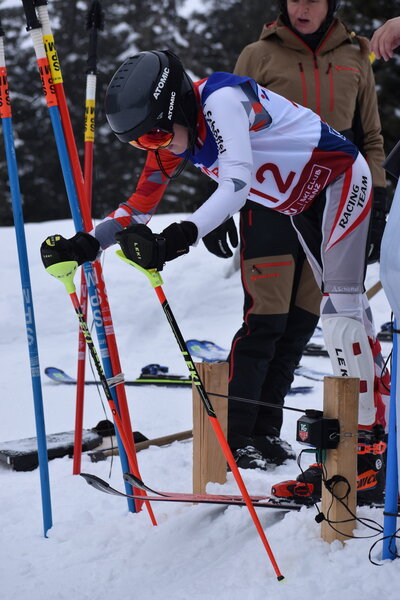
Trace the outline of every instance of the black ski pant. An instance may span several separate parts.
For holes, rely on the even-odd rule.
[[[244,296],[243,324],[234,337],[229,358],[229,394],[275,404],[277,409],[230,400],[228,414],[228,443],[233,450],[250,444],[257,445],[257,440],[269,435],[279,435],[282,424],[282,405],[293,380],[295,367],[299,364],[303,350],[313,333],[318,322],[321,295],[289,217],[249,201],[241,211],[240,222],[241,248],[241,273]]]

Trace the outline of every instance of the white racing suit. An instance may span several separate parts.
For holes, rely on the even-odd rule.
[[[195,85],[200,107],[197,144],[190,160],[205,173],[218,182],[217,190],[187,219],[197,226],[199,240],[239,210],[250,200],[290,216],[323,294],[321,312],[324,334],[335,375],[360,377],[359,421],[361,429],[368,429],[378,422],[385,427],[385,412],[382,400],[382,393],[389,397],[381,378],[388,379],[373,328],[371,312],[364,293],[365,257],[371,205],[371,176],[367,163],[353,144],[325,123],[313,112],[257,85],[252,79],[225,73],[216,73]],[[144,169],[135,193],[95,229],[95,234],[103,248],[113,242],[115,233],[132,222],[147,222],[161,198],[168,180],[159,169],[153,153],[149,152]],[[167,173],[172,173],[183,159],[163,149],[159,154]]]

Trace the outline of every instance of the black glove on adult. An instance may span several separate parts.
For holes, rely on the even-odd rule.
[[[369,235],[369,243],[367,260],[368,264],[372,264],[376,262],[380,259],[380,251],[381,243],[386,223],[386,216],[390,208],[390,203],[387,194],[386,189],[381,187],[375,187],[373,191],[373,200],[371,214],[371,219]]]
[[[88,261],[94,261],[96,258],[100,249],[100,245],[97,239],[93,236],[85,232],[79,232],[71,238],[67,239],[58,234],[50,236],[41,244],[41,255],[43,263],[46,268],[56,263],[75,260],[80,265]]]
[[[228,258],[233,255],[232,251],[228,244],[228,236],[231,244],[235,249],[238,244],[238,236],[236,226],[233,217],[231,217],[202,238],[207,250],[217,256],[223,258]]]
[[[132,225],[120,232],[116,233],[116,239],[125,255],[129,259],[146,269],[155,269],[161,271],[165,262],[172,260],[181,255],[189,252],[189,246],[195,242],[197,237],[197,228],[195,224],[189,221],[185,221],[181,223],[173,223],[170,225],[159,234],[153,233],[150,228],[142,224]]]

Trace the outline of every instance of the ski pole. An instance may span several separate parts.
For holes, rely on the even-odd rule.
[[[68,108],[64,87],[61,66],[56,47],[50,23],[49,15],[47,7],[47,0],[22,0],[24,6],[31,4],[30,12],[32,25],[40,30],[42,37],[44,48],[48,61],[55,92],[65,138],[68,155],[70,158],[72,174],[76,186],[76,190],[84,223],[91,221],[90,211],[87,199],[85,196],[84,182],[73,130]],[[36,7],[39,20],[37,19],[35,9]]]
[[[104,15],[99,0],[93,0],[88,12],[86,27],[89,32],[89,45],[86,76],[86,89],[84,135],[84,174],[85,196],[90,208],[92,203],[93,161],[94,147],[95,121],[95,109],[97,70],[97,31],[104,28]],[[86,347],[82,331],[79,327],[76,399],[75,430],[74,441],[73,474],[79,474],[81,470],[82,438],[85,382]],[[80,302],[85,319],[87,319],[87,286],[83,268],[81,271]]]
[[[77,261],[64,261],[45,266],[47,272],[63,283],[69,295],[78,318],[79,324],[87,345],[97,372],[117,428],[125,449],[127,453],[130,464],[134,463],[133,457],[135,452],[133,444],[130,438],[125,433],[119,412],[113,398],[111,391],[92,338],[78,299],[75,286],[73,279],[78,266]],[[140,493],[144,496],[144,500],[150,516],[153,525],[157,525],[152,509],[151,504],[145,500],[146,494]],[[44,243],[50,247],[54,245],[56,236],[49,236]],[[46,260],[42,255],[43,263],[46,265]]]
[[[75,192],[73,196],[69,197],[72,215],[79,205],[84,230],[90,232],[93,227],[89,206],[86,198],[81,168],[64,89],[61,67],[54,41],[47,6],[47,0],[22,0],[27,17],[27,21],[31,23],[31,28],[38,29],[42,32],[42,46],[47,56],[50,69],[54,78],[54,88],[62,126],[65,137],[67,155],[70,157],[70,166],[75,184]],[[95,261],[91,266],[87,262],[84,267],[87,284],[104,366],[109,377],[116,376],[122,372],[109,303],[101,266],[99,261]],[[119,385],[111,391],[116,394],[116,400],[127,437],[132,437],[132,428],[124,385]],[[126,463],[126,456],[119,442],[121,464]],[[128,505],[140,511],[141,506],[140,502]],[[77,231],[82,229],[82,225],[75,224]],[[40,23],[36,17],[35,6],[40,18]],[[136,462],[135,468],[138,472],[136,454],[133,454]],[[97,294],[91,291],[96,288]]]
[[[48,107],[71,211],[76,230],[79,231],[83,229],[82,215],[79,205],[68,152],[62,125],[56,92],[57,85],[53,83],[50,67],[43,42],[42,31],[32,0],[22,0],[27,23],[27,29],[31,36],[36,56],[43,87],[46,103]],[[91,264],[85,262],[84,267],[91,305],[103,362],[106,372],[111,377],[121,371],[105,286],[102,276],[100,263],[95,261],[93,270]],[[125,432],[125,437],[133,438],[125,390],[122,384],[111,391],[116,394],[116,403],[120,412]],[[117,433],[117,441],[120,453],[120,459],[123,473],[128,465],[127,455],[118,432]],[[129,510],[135,512],[141,508],[141,503],[128,501]],[[135,451],[132,455],[132,469],[139,473]],[[86,202],[82,202],[82,210],[86,208],[86,216],[88,212]]]
[[[26,242],[17,164],[13,132],[11,106],[8,87],[4,45],[4,31],[0,22],[0,115],[2,122],[7,164],[18,253],[20,275],[25,314],[25,318],[30,364],[32,386],[34,406],[39,468],[41,487],[41,496],[44,533],[47,538],[47,532],[52,526],[52,514],[46,436],[37,339],[29,266]]]
[[[88,12],[86,27],[89,32],[89,43],[86,76],[85,122],[84,135],[84,174],[85,196],[91,207],[93,174],[93,163],[95,132],[96,89],[97,83],[97,32],[104,29],[104,14],[101,4],[98,0],[93,0],[90,8]]]
[[[193,382],[199,394],[200,398],[207,413],[210,423],[216,435],[229,466],[245,501],[247,507],[279,581],[283,580],[284,578],[280,571],[268,541],[248,492],[235,461],[210,400],[201,380],[189,351],[162,288],[163,281],[158,271],[155,269],[146,270],[127,258],[121,250],[117,250],[117,254],[120,258],[146,275],[155,291],[172,330],[186,364]]]

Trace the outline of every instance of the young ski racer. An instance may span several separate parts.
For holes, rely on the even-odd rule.
[[[193,84],[179,60],[171,51],[146,51],[127,59],[113,76],[106,93],[106,115],[112,130],[120,140],[149,153],[134,194],[100,223],[91,234],[80,232],[69,239],[54,235],[50,244],[42,244],[42,256],[45,266],[67,260],[76,260],[79,264],[94,260],[100,251],[117,241],[127,257],[147,269],[162,269],[165,262],[183,255],[204,236],[237,212],[249,199],[290,216],[322,292],[321,315],[324,338],[336,376],[360,377],[359,418],[360,439],[369,444],[375,444],[375,433],[385,428],[385,404],[381,397],[389,393],[380,382],[384,366],[374,331],[371,312],[364,290],[365,256],[371,206],[371,176],[367,163],[353,144],[325,123],[313,112],[257,85],[251,78],[219,72]],[[146,224],[154,212],[170,179],[178,176],[189,160],[218,183],[218,188],[187,220],[170,225],[159,234],[153,233]],[[382,491],[377,469],[370,489]]]

